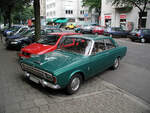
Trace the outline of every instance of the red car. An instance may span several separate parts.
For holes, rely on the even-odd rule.
[[[96,26],[96,28],[95,26],[92,32],[94,34],[100,34],[100,35],[104,33],[104,29],[101,27]]]
[[[21,49],[21,51],[19,55],[19,58],[23,59],[24,58],[31,58],[29,57],[39,55],[54,51],[56,48],[57,50],[57,47],[59,43],[63,36],[74,35],[79,35],[79,33],[50,33],[48,36],[39,40],[35,43],[33,43]]]

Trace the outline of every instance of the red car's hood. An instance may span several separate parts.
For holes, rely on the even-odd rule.
[[[30,45],[23,48],[22,51],[25,52],[32,54],[43,54],[54,50],[55,46],[50,45],[46,45],[38,43],[32,43],[34,44],[30,44]]]

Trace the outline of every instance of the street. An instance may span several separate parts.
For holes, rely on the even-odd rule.
[[[119,43],[120,44],[128,47],[128,49],[126,57],[121,61],[121,65],[119,69],[118,70],[111,73],[111,75],[109,71],[105,72],[101,77],[103,79],[114,84],[122,89],[123,89],[133,94],[134,95],[139,97],[150,103],[150,89],[149,91],[150,83],[149,85],[150,81],[150,44],[146,43],[147,44],[143,44],[134,42],[129,42],[129,40],[125,41],[119,40],[117,40]]]
[[[118,70],[112,71],[113,70],[108,70],[93,78],[85,82],[81,88],[76,94],[72,95],[66,95],[63,90],[52,90],[48,88],[44,88],[32,82],[25,80],[22,72],[18,62],[17,52],[13,50],[6,50],[4,44],[5,43],[0,42],[0,103],[0,113],[61,113],[71,113],[69,112],[78,113],[86,113],[90,112],[97,113],[150,113],[150,108],[148,103],[150,103],[150,89],[149,91],[150,83],[150,66],[150,44],[146,43],[147,44],[135,43],[131,42],[125,39],[115,39],[120,45],[124,45],[128,47],[128,52],[124,59],[120,62],[120,66]]]

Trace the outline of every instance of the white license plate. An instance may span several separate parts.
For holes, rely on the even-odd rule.
[[[40,82],[39,79],[33,76],[29,76],[31,77],[29,79],[34,82],[38,84]]]

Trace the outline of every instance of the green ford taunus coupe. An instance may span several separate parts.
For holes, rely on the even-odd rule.
[[[127,48],[122,46],[120,46],[111,38],[103,36],[81,35],[75,35],[71,36],[67,36],[62,39],[58,47],[55,51],[42,55],[32,57],[29,59],[25,59],[21,61],[21,67],[24,72],[25,72],[25,76],[30,80],[39,84],[42,84],[42,86],[51,87],[49,88],[56,89],[65,88],[68,93],[71,94],[75,93],[80,87],[82,82],[87,79],[105,70],[110,67],[113,69],[117,69],[119,67],[119,63],[122,58],[126,55]]]

